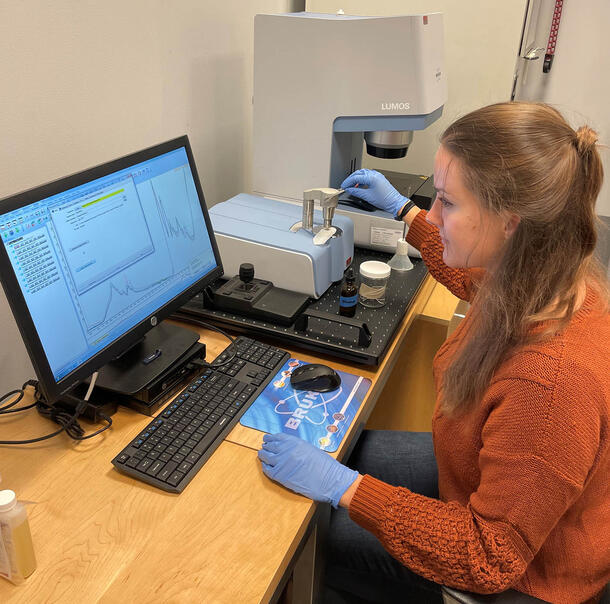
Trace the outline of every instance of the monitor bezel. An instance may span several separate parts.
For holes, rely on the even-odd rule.
[[[0,200],[0,215],[12,211],[105,176],[180,148],[185,148],[213,251],[217,267],[141,321],[118,338],[61,379],[56,381],[6,249],[5,245],[0,245],[0,277],[5,294],[39,381],[41,391],[49,403],[55,402],[101,367],[119,356],[139,341],[160,322],[223,274],[223,269],[218,247],[204,197],[188,136],[184,135],[167,141],[10,196]]]

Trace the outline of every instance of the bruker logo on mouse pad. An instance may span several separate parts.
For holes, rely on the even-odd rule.
[[[296,359],[289,359],[241,418],[240,423],[245,426],[269,433],[281,432],[297,436],[328,452],[335,452],[357,412],[371,384],[369,379],[353,374],[337,371],[341,379],[341,385],[335,390],[328,392],[320,392],[296,390],[290,385],[290,377],[293,371],[307,363]]]

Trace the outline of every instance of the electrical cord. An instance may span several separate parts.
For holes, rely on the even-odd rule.
[[[20,445],[37,443],[54,437],[65,431],[73,440],[85,440],[93,437],[108,429],[112,424],[112,419],[97,409],[97,415],[107,424],[91,434],[85,435],[85,431],[80,425],[77,420],[89,405],[88,401],[68,396],[76,402],[73,414],[61,407],[54,405],[49,405],[45,400],[40,391],[36,380],[28,380],[20,390],[14,390],[0,397],[0,402],[15,394],[19,395],[16,400],[0,408],[0,415],[22,411],[35,407],[41,415],[53,421],[61,426],[59,430],[36,438],[23,440],[7,441],[0,440],[0,445]],[[35,386],[35,402],[26,406],[12,409],[23,397],[27,386]],[[93,387],[91,384],[85,397],[90,396]],[[91,382],[94,386],[97,375],[93,374]]]
[[[91,377],[89,386],[85,395],[83,399],[85,401],[89,401],[92,392],[96,382],[99,375],[99,371],[95,371],[92,375]]]
[[[60,429],[52,433],[37,438],[15,441],[0,441],[0,445],[16,445],[31,444],[52,438],[64,432],[74,440],[85,440],[98,435],[111,427],[113,419],[96,409],[96,415],[106,422],[105,426],[87,436],[77,420],[89,405],[88,400],[95,384],[98,375],[96,371],[92,376],[87,392],[83,400],[71,397],[76,402],[73,414],[60,406],[50,405],[45,401],[40,391],[36,380],[29,380],[23,384],[22,388],[11,391],[0,397],[0,403],[13,395],[18,395],[16,399],[0,408],[0,415],[19,412],[35,407],[41,415],[60,425]],[[177,312],[172,314],[171,318],[196,324],[221,334],[229,340],[232,353],[225,361],[208,363],[204,362],[196,363],[202,367],[217,368],[231,363],[237,357],[237,348],[235,339],[222,329],[183,313]],[[22,400],[27,386],[35,386],[35,402],[22,407],[13,408]]]
[[[202,362],[201,367],[217,368],[231,363],[237,355],[236,339],[223,330],[206,322],[185,313],[177,312],[173,313],[170,317],[172,319],[187,322],[198,325],[210,330],[218,332],[229,340],[231,344],[232,352],[231,356],[223,361],[219,362],[214,361],[211,363]]]
[[[22,385],[21,389],[16,389],[9,392],[0,397],[0,403],[13,395],[18,394],[17,398],[4,406],[0,407],[0,415],[20,412],[35,407],[37,401],[28,405],[22,407],[14,408],[23,398],[25,394],[25,389],[29,386],[33,386],[36,390],[35,397],[38,392],[37,387],[38,382],[35,380],[28,380]]]
[[[53,405],[49,405],[45,402],[39,400],[37,408],[39,413],[43,416],[53,421],[63,427],[54,434],[58,434],[64,431],[73,439],[79,441],[91,438],[110,428],[112,424],[112,420],[109,416],[97,411],[97,415],[106,422],[106,425],[90,434],[86,435],[84,430],[77,420],[77,419],[84,411],[88,404],[86,401],[80,401],[83,405],[79,404],[73,414],[60,407]],[[50,434],[47,438],[51,438]],[[34,440],[29,442],[36,442]]]
[[[19,394],[18,398],[0,409],[0,415],[22,411],[33,407],[37,407],[41,401],[42,397],[38,387],[38,382],[35,380],[30,380],[24,384],[20,390],[14,390],[6,394],[0,398],[0,401],[15,393]],[[17,445],[30,444],[49,439],[58,435],[64,431],[63,426],[61,429],[46,435],[32,439],[13,441],[0,441],[0,445]],[[34,396],[35,402],[29,405],[15,409],[9,409],[19,402],[24,397],[26,386],[33,386],[35,390]]]

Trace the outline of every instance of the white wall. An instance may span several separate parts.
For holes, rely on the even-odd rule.
[[[415,133],[413,142],[405,158],[398,160],[381,160],[373,158],[364,153],[362,162],[366,167],[414,173],[431,174],[434,156],[440,135],[447,126],[458,117],[476,108],[492,103],[510,99],[514,69],[525,11],[526,0],[483,0],[463,2],[452,0],[352,0],[345,2],[334,0],[307,0],[306,7],[309,12],[331,13],[341,8],[348,14],[365,15],[389,15],[440,12],[444,14],[445,39],[445,70],[448,81],[448,100],[445,106],[442,118],[425,131]],[[363,73],[363,85],[367,84]]]
[[[551,103],[561,111],[574,128],[587,123],[598,132],[600,142],[604,144],[600,149],[606,177],[596,205],[597,214],[610,216],[610,153],[608,149],[610,138],[610,55],[607,46],[607,30],[610,23],[610,2],[606,0],[588,0],[586,11],[582,3],[566,2],[563,6],[554,59],[550,73],[544,74],[542,69],[545,50],[539,53],[540,59],[533,61],[524,61],[516,92],[516,99],[537,100]],[[554,0],[540,0],[533,4],[534,12],[525,39],[525,48],[546,48],[555,4]]]
[[[208,206],[250,188],[253,15],[260,13],[288,12],[302,9],[303,2],[292,0],[175,0],[56,0],[49,2],[30,0],[5,0],[0,3],[0,198],[185,133],[190,137]],[[0,395],[34,375],[5,299],[0,290]]]

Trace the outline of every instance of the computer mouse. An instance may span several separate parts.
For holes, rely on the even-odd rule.
[[[322,364],[307,364],[300,366],[293,371],[290,378],[290,384],[296,390],[301,390],[319,392],[329,392],[337,389],[341,383],[341,377],[331,368]]]

